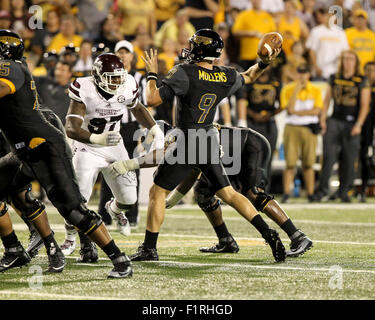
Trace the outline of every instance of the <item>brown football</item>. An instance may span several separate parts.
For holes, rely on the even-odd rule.
[[[260,58],[267,57],[272,54],[273,54],[275,50],[282,47],[283,39],[283,38],[280,33],[274,32],[270,32],[272,33],[267,33],[263,35],[259,42],[258,49],[257,53]]]

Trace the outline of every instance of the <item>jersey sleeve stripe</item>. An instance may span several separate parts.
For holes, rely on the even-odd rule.
[[[80,95],[79,91],[74,88],[71,86],[70,85],[69,90],[77,96],[80,97]]]
[[[11,94],[15,93],[16,91],[15,85],[9,80],[4,78],[0,78],[0,81],[6,84],[11,90]]]
[[[80,89],[81,85],[75,80],[72,85],[76,87],[78,89]]]

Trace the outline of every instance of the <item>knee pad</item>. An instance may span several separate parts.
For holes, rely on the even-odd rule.
[[[21,212],[23,217],[27,219],[28,221],[32,221],[36,219],[44,212],[45,208],[45,207],[44,203],[39,200],[32,197],[31,192],[31,188],[28,188],[25,194],[24,193],[24,197],[19,194],[15,195],[11,195],[11,200],[14,206]]]
[[[255,196],[255,198],[251,200],[252,204],[253,204],[257,211],[259,211],[263,212],[269,202],[270,201],[274,199],[274,195],[270,195],[262,191],[260,191],[255,187],[254,186],[251,190],[251,191]]]
[[[6,203],[4,202],[0,202],[0,207],[2,203],[3,205],[3,207],[0,211],[0,217],[4,216],[8,211],[8,208]]]
[[[216,198],[215,196],[209,197],[202,195],[198,193],[198,194],[195,195],[196,200],[198,205],[202,210],[203,211],[208,213],[213,211],[217,209],[220,205],[221,203],[220,199]]]
[[[68,222],[74,226],[80,231],[82,231],[85,235],[89,235],[94,231],[102,224],[102,220],[100,216],[95,212],[89,209],[82,203],[76,208],[72,210],[64,217]]]

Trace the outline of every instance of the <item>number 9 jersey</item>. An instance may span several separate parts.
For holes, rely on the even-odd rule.
[[[92,76],[88,77],[77,78],[69,87],[69,94],[70,98],[85,105],[86,109],[82,128],[92,133],[99,134],[108,131],[120,131],[120,121],[123,115],[127,110],[135,107],[138,102],[138,85],[135,80],[131,75],[127,74],[126,85],[122,91],[117,94],[113,95],[107,100],[100,94]],[[96,144],[91,146],[99,147]]]

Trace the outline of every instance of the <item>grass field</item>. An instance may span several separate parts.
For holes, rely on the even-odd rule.
[[[15,299],[134,299],[139,300],[150,299],[224,300],[281,299],[375,299],[375,203],[365,204],[335,204],[325,205],[297,203],[285,205],[286,210],[298,228],[302,229],[314,242],[314,248],[301,257],[281,263],[274,262],[269,246],[266,246],[255,229],[231,209],[224,207],[224,215],[228,228],[240,245],[239,254],[201,254],[198,247],[210,245],[216,242],[215,234],[202,212],[195,208],[179,208],[167,211],[166,217],[159,240],[158,250],[160,262],[134,262],[134,275],[131,279],[111,280],[105,278],[112,266],[102,251],[97,264],[77,264],[78,250],[71,256],[67,257],[67,264],[63,274],[38,276],[38,270],[47,268],[47,258],[44,250],[26,267],[14,269],[0,275],[0,300]],[[122,250],[129,254],[134,253],[143,239],[145,222],[145,211],[141,209],[141,223],[128,238],[123,237],[111,227],[112,235]],[[53,207],[48,206],[49,219],[59,243],[63,242],[64,232],[61,217]],[[28,234],[24,225],[16,215],[12,214],[17,234],[23,244],[27,247]],[[274,223],[265,219],[280,232],[284,244],[289,248],[289,239]],[[4,254],[2,246],[0,254]]]

